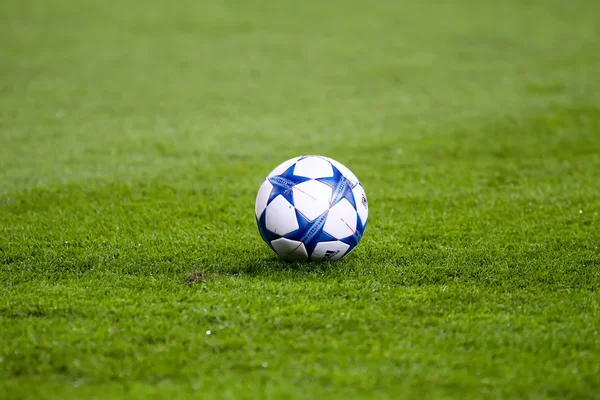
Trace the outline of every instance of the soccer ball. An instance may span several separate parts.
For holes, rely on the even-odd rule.
[[[255,201],[255,212],[258,229],[263,239],[270,248],[284,260],[293,261],[331,261],[338,260],[350,253],[359,242],[366,227],[368,215],[368,204],[364,189],[354,174],[341,163],[326,157],[311,155],[298,157],[285,161],[274,169],[266,178],[260,187]]]

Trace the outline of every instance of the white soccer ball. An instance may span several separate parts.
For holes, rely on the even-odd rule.
[[[277,166],[266,178],[260,187],[256,198],[255,209],[256,220],[260,234],[269,247],[284,260],[295,261],[334,261],[346,256],[360,241],[366,228],[368,216],[368,204],[364,189],[354,174],[341,163],[326,157],[311,155],[290,159]]]

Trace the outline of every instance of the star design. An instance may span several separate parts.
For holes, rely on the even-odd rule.
[[[335,238],[328,234],[323,230],[328,213],[327,211],[313,221],[310,221],[299,212],[296,210],[297,219],[299,225],[299,229],[285,236],[286,238],[304,243],[306,249],[309,255],[312,253],[319,242],[336,240]]]
[[[311,179],[309,178],[298,176],[293,173],[295,165],[294,164],[281,174],[269,177],[268,180],[273,186],[267,202],[267,205],[278,196],[282,195],[290,204],[294,205],[293,196],[293,190],[294,186]]]
[[[330,208],[332,207],[344,198],[348,200],[351,205],[356,209],[356,204],[352,190],[355,185],[354,183],[342,175],[342,174],[336,167],[332,165],[334,173],[332,177],[322,178],[316,180],[327,185],[332,188],[333,191],[330,203]]]

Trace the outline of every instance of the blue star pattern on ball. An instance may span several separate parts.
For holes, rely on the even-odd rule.
[[[294,205],[293,194],[293,189],[295,185],[308,181],[310,178],[298,176],[293,173],[295,167],[295,163],[282,173],[282,174],[269,177],[268,180],[273,186],[272,190],[267,201],[267,205],[271,203],[277,196],[282,195],[290,204]]]
[[[299,229],[285,236],[288,239],[295,240],[304,243],[308,254],[312,253],[319,242],[336,240],[332,236],[328,235],[323,229],[327,216],[327,212],[324,213],[312,222],[305,218],[300,212],[296,211],[299,227]]]
[[[354,196],[352,189],[357,185],[354,183],[342,175],[342,174],[336,167],[332,165],[333,171],[333,177],[320,178],[316,180],[327,185],[333,189],[332,196],[330,202],[330,208],[332,207],[344,198],[348,200],[352,206],[356,209],[356,204]]]

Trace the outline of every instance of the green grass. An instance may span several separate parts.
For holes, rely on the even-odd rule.
[[[502,2],[467,0],[438,4],[432,1],[170,1],[0,1],[0,399],[129,398],[307,399],[322,398],[439,398],[600,399],[600,27],[597,1],[513,0]],[[282,161],[300,154],[323,154],[337,159],[355,171],[369,195],[370,221],[364,239],[348,258],[332,264],[287,264],[278,261],[260,239],[253,217],[254,197],[265,174]],[[185,283],[193,270],[207,274],[204,282]]]

